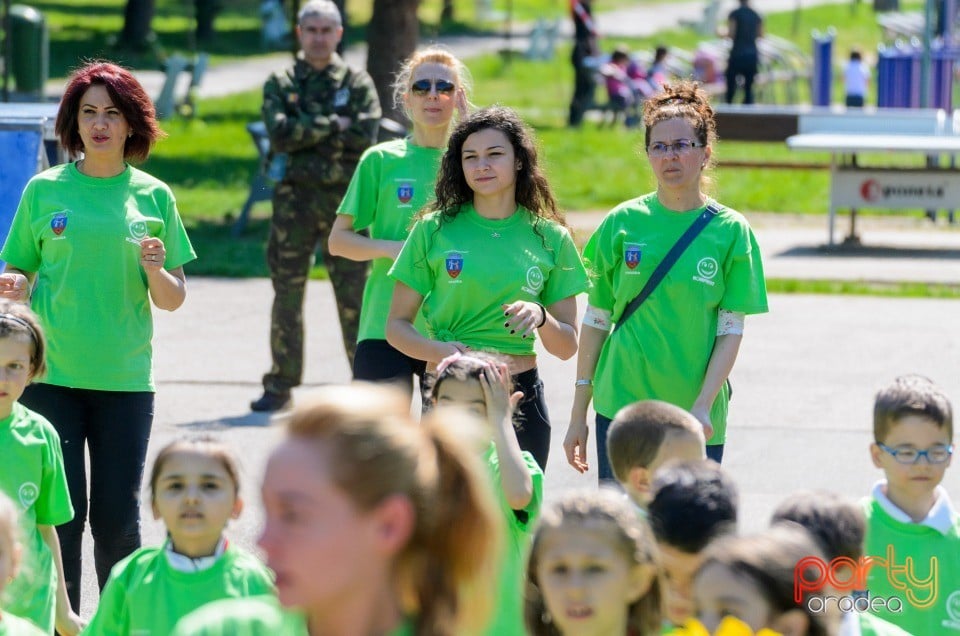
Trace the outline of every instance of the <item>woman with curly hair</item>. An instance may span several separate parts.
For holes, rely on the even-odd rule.
[[[427,362],[428,372],[449,355],[476,349],[504,355],[515,387],[525,395],[518,406],[520,447],[532,454],[542,469],[546,465],[550,442],[550,426],[533,343],[538,334],[548,352],[565,360],[577,353],[576,295],[587,288],[587,277],[578,253],[538,161],[532,135],[514,111],[501,107],[480,109],[459,123],[452,133],[437,177],[434,209],[415,225],[389,274],[396,282],[386,333],[388,343],[407,355]],[[426,323],[426,337],[415,330],[413,320],[421,310]]]

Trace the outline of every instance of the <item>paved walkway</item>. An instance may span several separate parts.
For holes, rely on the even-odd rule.
[[[770,314],[749,319],[747,334],[733,378],[737,391],[731,406],[730,438],[724,463],[741,490],[741,527],[749,531],[763,528],[773,507],[788,493],[801,488],[831,489],[853,499],[865,494],[879,474],[868,460],[872,398],[877,387],[904,372],[920,372],[937,380],[955,400],[960,400],[960,381],[954,360],[960,347],[954,320],[960,321],[960,303],[955,301],[828,296],[772,295]],[[190,279],[187,303],[177,313],[156,312],[155,359],[157,386],[156,422],[149,452],[149,461],[165,443],[187,433],[210,432],[220,436],[242,456],[242,492],[249,504],[230,530],[231,538],[245,546],[253,546],[261,520],[258,487],[265,458],[283,433],[277,421],[249,411],[247,404],[260,393],[260,377],[269,365],[268,328],[271,293],[269,280]],[[894,215],[861,223],[861,234],[868,248],[825,253],[826,219],[750,213],[763,250],[769,276],[879,280],[960,281],[960,230]],[[328,283],[310,282],[305,310],[307,328],[305,385],[294,397],[316,385],[348,381],[350,372],[340,342],[332,293]],[[541,367],[554,426],[553,448],[545,487],[548,499],[567,489],[594,485],[593,476],[581,477],[565,464],[560,446],[569,414],[575,363],[543,355]],[[200,94],[210,96],[259,86],[268,73],[289,63],[282,53],[212,68]],[[665,28],[702,6],[702,2],[679,2],[658,6],[644,5],[600,16],[601,29],[612,23],[637,33]],[[83,612],[88,617],[94,606],[91,542],[87,541]],[[145,543],[154,545],[163,539],[163,529],[143,507]],[[603,213],[582,213],[569,219],[583,233],[593,228]],[[960,504],[960,469],[947,470],[946,487]],[[762,11],[794,7],[796,0],[754,0]],[[468,45],[499,48],[502,39]],[[467,57],[467,43],[452,45],[459,54]],[[362,49],[353,48],[350,56],[362,56]]]

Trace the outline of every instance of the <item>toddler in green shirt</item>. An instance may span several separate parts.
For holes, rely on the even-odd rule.
[[[253,555],[229,543],[223,533],[228,521],[238,517],[244,505],[239,495],[239,472],[235,459],[224,446],[210,438],[173,441],[157,453],[150,479],[154,517],[163,520],[169,537],[163,546],[141,548],[114,566],[100,599],[97,611],[84,633],[94,635],[128,634],[166,636],[171,634],[177,620],[208,602],[221,599],[273,594],[273,574]]]

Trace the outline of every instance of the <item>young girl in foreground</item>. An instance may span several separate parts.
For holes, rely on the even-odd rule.
[[[45,340],[37,318],[25,305],[4,300],[0,302],[0,367],[3,371],[4,393],[0,394],[0,455],[3,459],[3,468],[0,472],[0,490],[19,504],[20,529],[23,540],[23,567],[30,576],[20,576],[6,588],[5,605],[7,610],[32,622],[49,635],[55,628],[64,636],[74,636],[84,626],[71,607],[63,574],[60,545],[55,527],[72,519],[74,514],[64,468],[60,439],[55,429],[44,417],[21,405],[18,401],[28,383],[45,372]]]
[[[636,513],[628,499],[612,491],[568,493],[544,510],[541,523],[536,532],[527,571],[526,619],[529,632],[534,636],[653,636],[661,631],[661,583],[659,579],[658,555],[654,538],[648,526]]]
[[[178,619],[208,602],[225,598],[267,594],[273,590],[272,575],[255,556],[229,543],[223,534],[228,521],[238,517],[243,507],[239,492],[239,474],[235,460],[224,446],[208,438],[174,441],[162,449],[155,460],[150,480],[154,516],[166,525],[168,539],[163,546],[141,548],[115,566],[103,591],[98,608],[86,631],[92,635],[109,634],[168,635]]]
[[[178,625],[177,636],[346,636],[359,634],[385,636],[449,636],[475,633],[485,623],[493,596],[492,562],[498,546],[501,525],[478,461],[449,427],[442,427],[429,417],[420,426],[409,417],[409,399],[404,393],[384,387],[353,385],[321,389],[293,409],[286,438],[269,458],[262,489],[266,521],[260,541],[270,567],[276,572],[280,609],[272,598],[221,602],[209,605]]]
[[[495,636],[524,633],[523,620],[523,571],[529,548],[531,532],[538,518],[543,495],[543,473],[532,455],[520,449],[513,423],[513,410],[524,394],[513,391],[508,366],[489,354],[473,353],[469,355],[455,354],[441,361],[437,368],[437,377],[430,393],[435,405],[464,407],[478,415],[487,424],[482,437],[484,461],[487,465],[506,531],[506,541],[499,559],[499,585],[496,608],[485,633]],[[445,416],[438,412],[437,417],[445,421]]]
[[[811,572],[796,572],[797,563],[808,557],[818,557],[825,560],[822,552],[808,533],[800,528],[776,527],[758,535],[725,537],[710,544],[705,551],[704,558],[695,576],[693,590],[698,618],[710,633],[714,633],[724,616],[732,616],[743,621],[755,632],[767,628],[788,636],[838,636],[840,617],[839,612],[814,613],[807,609],[810,592],[805,592],[801,602],[797,603],[794,597],[795,576],[802,576],[812,581],[818,577],[817,567],[811,567]]]
[[[16,579],[19,569],[22,552],[22,546],[17,539],[18,531],[17,511],[12,501],[0,491],[0,595],[8,583]],[[28,621],[5,611],[0,611],[0,634],[7,636],[43,636],[44,632]]]

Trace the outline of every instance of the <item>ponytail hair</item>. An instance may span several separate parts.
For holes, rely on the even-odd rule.
[[[443,636],[480,631],[490,617],[489,607],[495,592],[494,566],[502,532],[499,514],[479,459],[467,445],[429,417],[420,425],[410,417],[407,395],[390,388],[357,383],[347,386],[330,387],[317,391],[293,411],[288,424],[289,439],[323,444],[326,470],[335,486],[361,511],[369,511],[390,497],[401,496],[409,501],[415,516],[409,541],[396,557],[393,569],[397,595],[404,613],[414,618],[415,634]]]
[[[649,566],[654,573],[648,589],[627,608],[627,633],[638,636],[655,636],[661,632],[661,607],[664,585],[661,579],[660,556],[654,536],[647,523],[638,516],[632,505],[620,494],[608,489],[598,491],[582,491],[569,493],[545,508],[534,537],[528,562],[524,612],[528,633],[534,636],[563,636],[553,622],[541,591],[537,573],[543,537],[552,530],[566,527],[604,522],[611,524],[617,549],[632,566]]]

